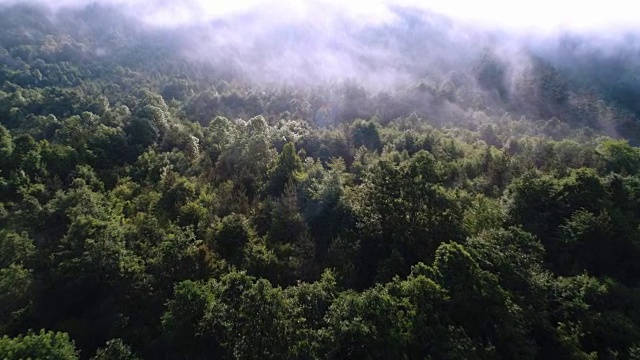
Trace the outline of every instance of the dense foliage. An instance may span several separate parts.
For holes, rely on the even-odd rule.
[[[505,64],[487,49],[472,66],[440,83],[425,83],[391,92],[374,92],[351,81],[304,86],[256,84],[176,55],[165,31],[140,29],[119,13],[96,5],[57,16],[31,6],[13,6],[0,9],[0,305],[0,358],[97,359],[335,359],[340,358],[371,359],[640,359],[640,197],[640,149],[631,145],[640,139],[636,110],[597,92],[610,86],[595,78],[588,93],[562,68],[531,54],[531,67],[515,88],[507,86]],[[612,137],[621,132],[628,140]]]

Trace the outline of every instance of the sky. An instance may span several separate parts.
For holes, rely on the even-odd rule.
[[[270,10],[270,14],[276,13],[284,17],[301,17],[313,15],[318,6],[332,9],[361,21],[376,22],[393,20],[393,14],[389,9],[394,6],[411,6],[433,11],[475,24],[518,31],[529,31],[548,32],[560,30],[591,31],[616,29],[621,30],[640,30],[640,4],[632,0],[528,0],[524,1],[504,0],[267,0],[93,0],[100,3],[111,3],[127,7],[141,14],[149,22],[165,25],[180,25],[212,20],[258,8]],[[34,0],[54,6],[74,4],[87,5],[91,0]],[[0,3],[23,2],[19,0],[0,0]]]

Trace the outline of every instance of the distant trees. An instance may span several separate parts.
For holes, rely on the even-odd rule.
[[[490,50],[485,50],[479,60],[474,69],[475,76],[480,86],[487,90],[495,91],[501,100],[507,100],[508,95],[507,84],[507,65]]]
[[[566,109],[566,104],[569,99],[569,91],[566,77],[552,65],[540,57],[531,56],[528,68],[522,73],[515,86],[515,94],[514,102],[519,108],[542,118],[548,118],[557,114],[563,114],[562,108]]]

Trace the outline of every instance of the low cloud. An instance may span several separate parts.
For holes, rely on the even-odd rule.
[[[155,24],[173,26],[206,22],[258,10],[282,20],[294,18],[315,18],[321,22],[327,19],[318,19],[318,9],[325,9],[358,22],[378,23],[393,20],[395,7],[411,7],[439,13],[453,18],[488,27],[507,29],[514,31],[549,32],[561,30],[568,31],[637,30],[640,26],[640,11],[634,2],[626,0],[588,1],[566,0],[562,1],[552,0],[523,1],[489,0],[482,1],[464,0],[439,1],[435,0],[378,0],[364,1],[318,0],[296,1],[274,0],[267,1],[253,0],[219,1],[201,0],[95,0],[90,3],[114,5],[138,14],[145,21]],[[82,6],[89,4],[83,0],[59,0],[53,3],[47,0],[31,0],[51,7]],[[0,0],[0,3],[25,3],[18,0]]]

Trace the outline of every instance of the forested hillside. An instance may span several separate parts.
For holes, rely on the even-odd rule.
[[[149,26],[109,5],[50,9],[37,5],[0,5],[0,359],[640,359],[640,148],[640,66],[635,36],[605,49],[586,37],[568,33],[548,42],[475,29],[433,14],[399,7],[396,22],[354,26],[338,22],[330,26],[336,37],[316,35],[323,25],[295,23],[256,30],[260,17],[252,13],[210,23],[176,28]],[[236,28],[243,43],[229,41]]]

